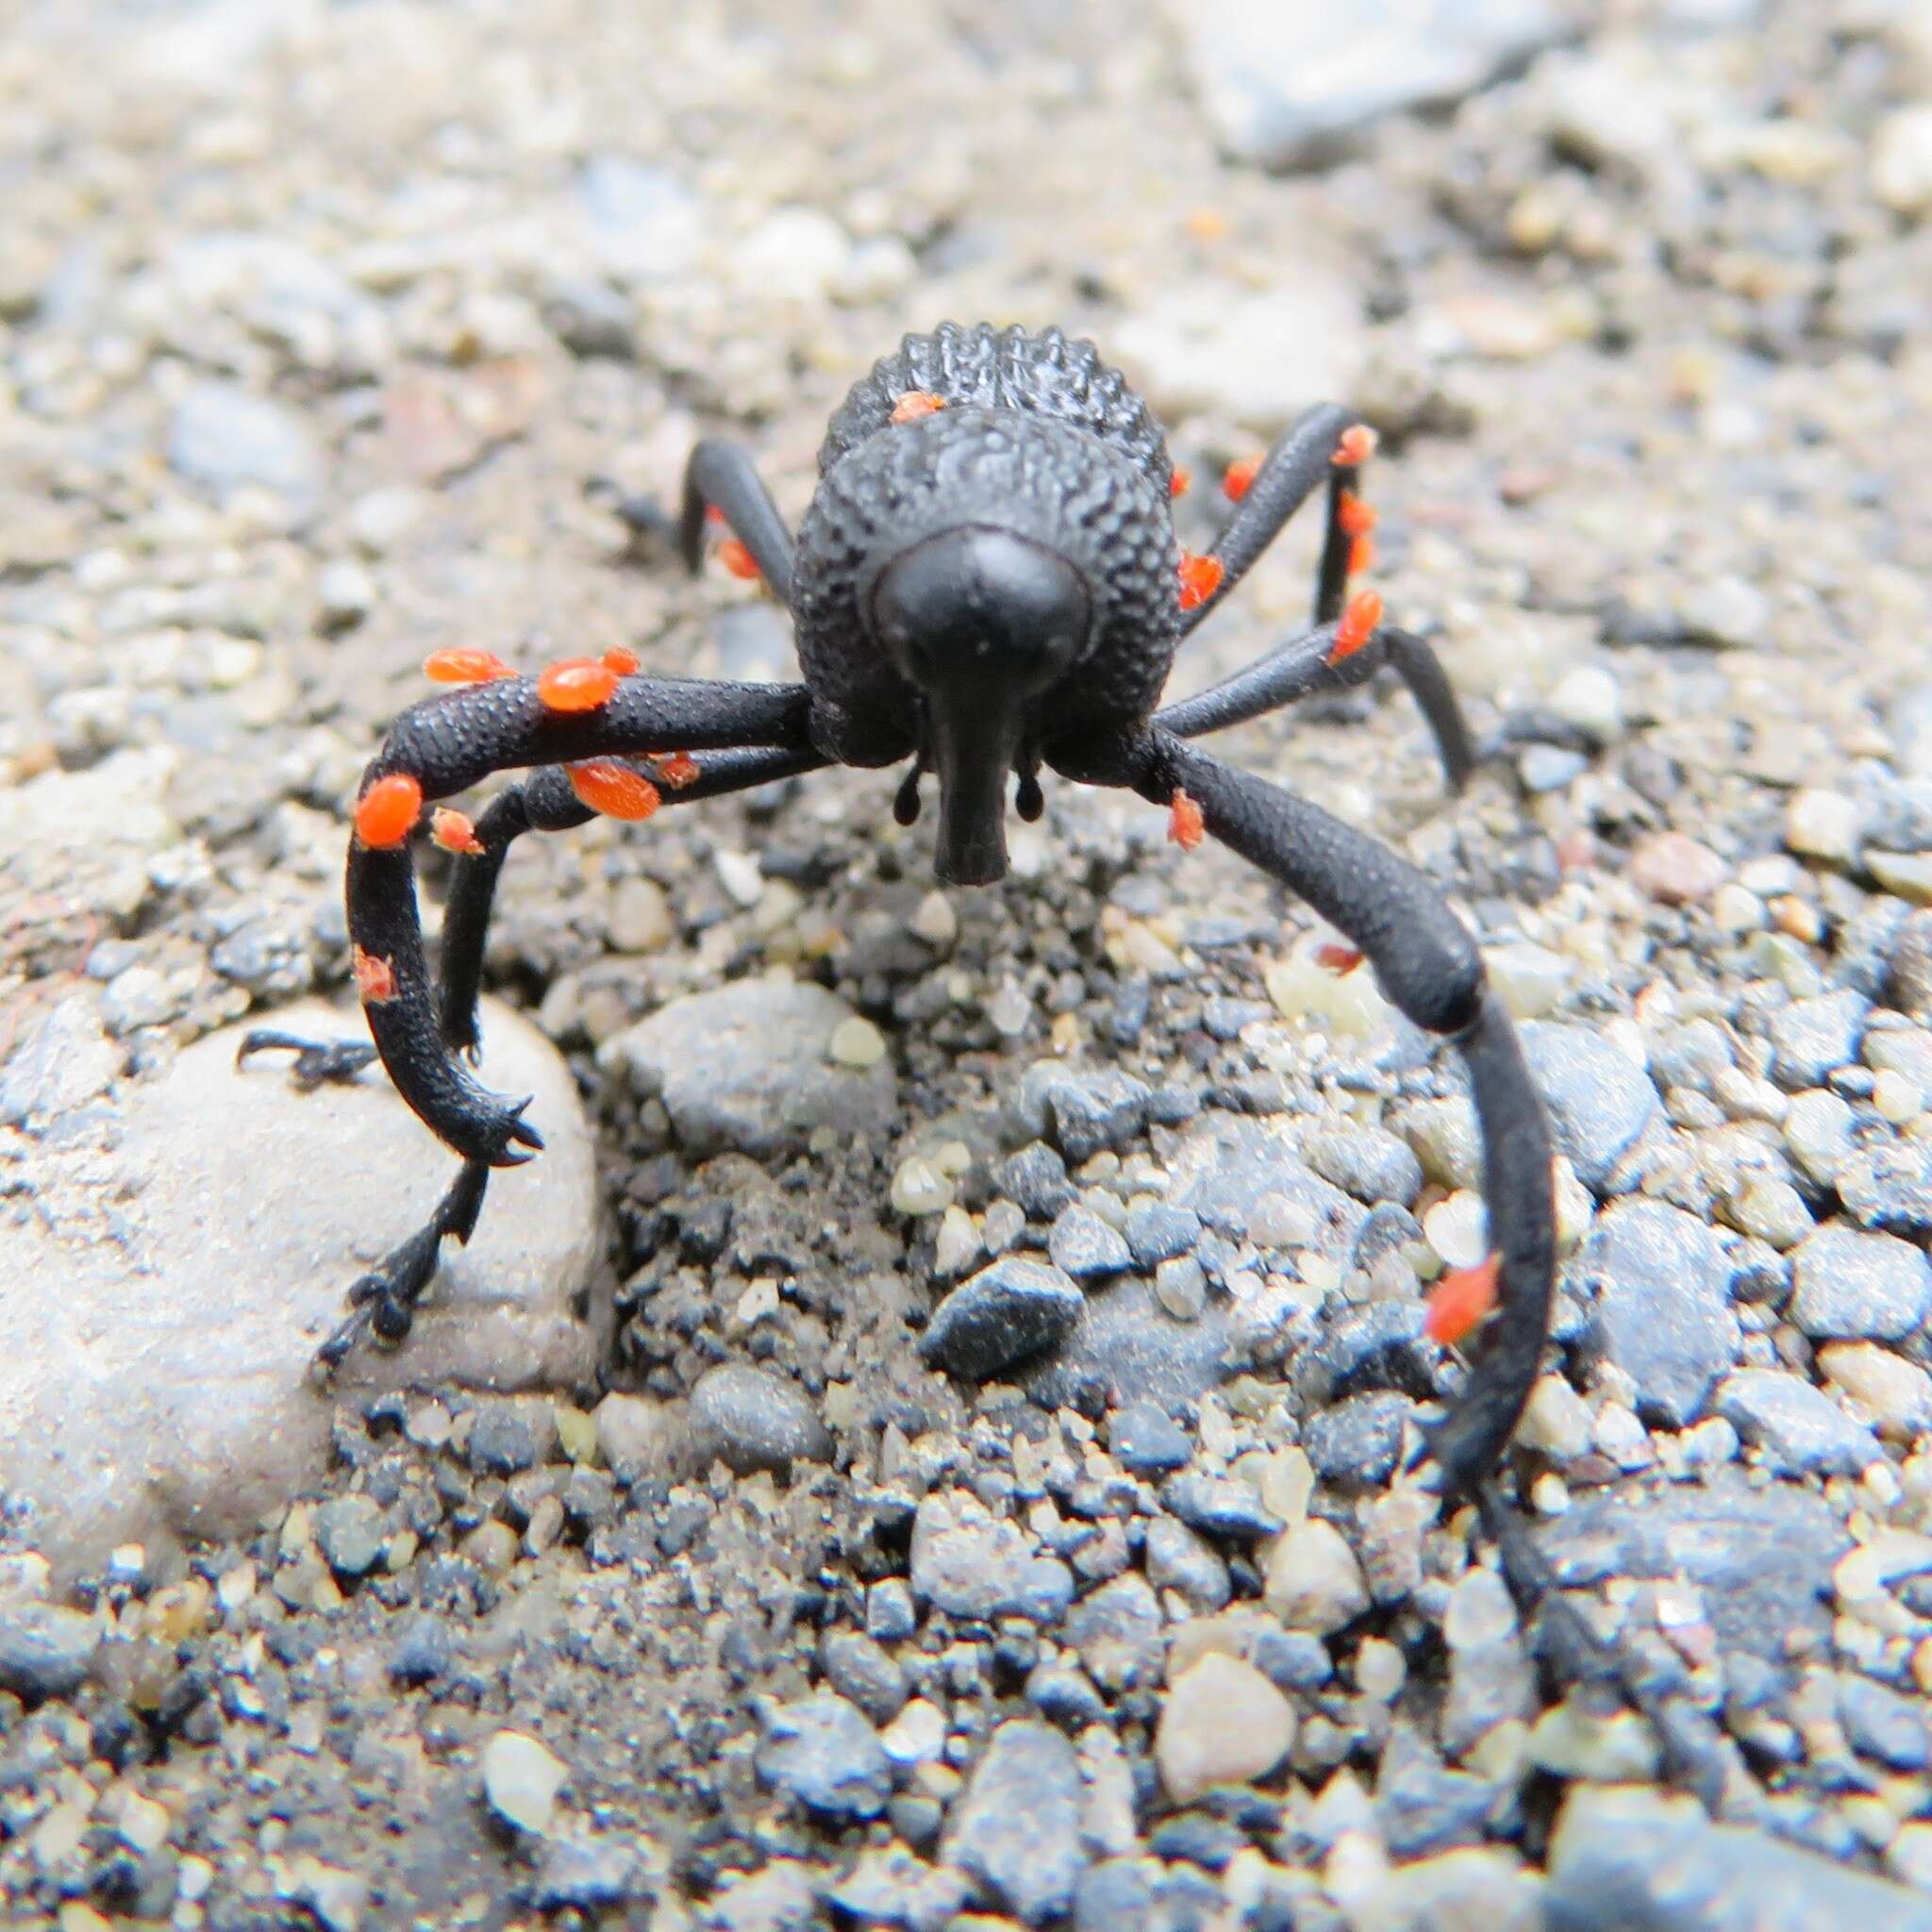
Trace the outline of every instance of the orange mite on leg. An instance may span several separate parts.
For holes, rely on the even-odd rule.
[[[1429,1297],[1424,1331],[1432,1340],[1448,1346],[1458,1343],[1497,1307],[1500,1256],[1492,1254],[1474,1267],[1446,1271],[1439,1279]]]
[[[614,760],[595,759],[575,762],[566,767],[571,787],[582,803],[603,815],[634,823],[650,818],[659,808],[662,796],[652,783],[629,766]]]
[[[1376,432],[1366,425],[1357,424],[1342,431],[1331,460],[1337,467],[1357,467],[1366,462],[1374,453],[1378,441]]]
[[[538,679],[538,697],[546,709],[560,712],[576,712],[596,709],[608,703],[619,684],[619,674],[606,663],[588,658],[562,660],[546,667]]]
[[[469,683],[490,681],[515,675],[509,666],[492,653],[475,648],[459,647],[437,651],[425,659],[422,668],[425,675],[434,681],[448,683]]]
[[[1257,458],[1250,458],[1229,462],[1224,474],[1221,486],[1224,493],[1230,501],[1240,501],[1249,491],[1260,467],[1261,459]]]
[[[1191,471],[1188,466],[1176,464],[1172,468],[1169,486],[1171,499],[1177,499],[1185,495],[1191,488],[1192,479]]]
[[[760,575],[759,567],[748,547],[736,537],[724,540],[718,547],[717,555],[720,561],[732,575],[745,580],[755,580]]]
[[[389,960],[369,953],[358,944],[352,947],[352,966],[360,1000],[366,1004],[384,1004],[395,998],[397,990],[394,973]]]
[[[658,759],[656,766],[658,777],[670,789],[682,790],[695,781],[700,774],[699,763],[685,752],[675,752]]]
[[[1338,663],[1358,651],[1368,642],[1383,614],[1383,600],[1375,591],[1364,590],[1353,598],[1336,627],[1335,641],[1326,656],[1326,661],[1331,664]]]
[[[1352,537],[1364,536],[1374,528],[1378,520],[1376,510],[1358,494],[1349,491],[1341,495],[1337,509],[1337,520],[1342,531]]]
[[[620,676],[635,675],[641,667],[641,660],[635,652],[625,646],[615,646],[605,650],[600,660],[605,667]]]
[[[433,842],[445,851],[465,856],[482,856],[486,849],[476,835],[473,823],[466,814],[452,808],[440,807],[432,813],[430,834]]]
[[[1219,559],[1209,555],[1183,552],[1178,568],[1179,586],[1179,605],[1182,611],[1191,611],[1208,601],[1219,587],[1224,575],[1224,567]]]
[[[946,407],[944,399],[934,392],[922,391],[908,391],[901,394],[897,399],[888,420],[891,425],[901,425],[926,417],[941,410]]]
[[[1317,947],[1314,956],[1317,965],[1338,976],[1344,976],[1359,968],[1365,957],[1361,951],[1346,944],[1327,942]]]
[[[1167,837],[1185,852],[1193,850],[1201,843],[1205,835],[1205,815],[1201,805],[1182,788],[1176,788],[1172,797]]]
[[[1350,575],[1363,574],[1373,567],[1375,555],[1373,539],[1367,533],[1352,538],[1349,556],[1348,568]]]
[[[357,802],[354,817],[356,836],[364,846],[374,849],[391,849],[404,843],[419,818],[423,804],[423,790],[415,778],[405,774],[393,774],[375,781]]]

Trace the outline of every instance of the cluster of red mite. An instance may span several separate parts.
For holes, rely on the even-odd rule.
[[[565,767],[573,789],[585,806],[606,816],[634,822],[650,818],[661,805],[661,788],[681,789],[698,776],[698,763],[685,753],[647,759],[651,775],[616,759],[585,759]],[[537,695],[545,708],[561,713],[595,710],[609,701],[622,678],[642,668],[634,652],[618,645],[594,658],[567,658],[548,665],[537,677]],[[1477,1266],[1443,1274],[1430,1300],[1425,1332],[1449,1345],[1463,1340],[1495,1307],[1498,1262],[1494,1256]],[[355,837],[365,846],[385,850],[404,844],[419,822],[425,798],[416,778],[393,773],[372,783],[354,808]],[[490,651],[458,646],[434,652],[424,662],[425,675],[438,683],[467,684],[514,676],[513,669]],[[1338,624],[1326,660],[1337,664],[1363,648],[1383,618],[1383,599],[1367,588],[1353,595]],[[1214,595],[1224,576],[1223,564],[1212,555],[1183,551],[1178,567],[1178,608],[1191,612]],[[1371,568],[1375,511],[1353,490],[1341,498],[1338,521],[1351,541],[1350,575]],[[430,838],[454,854],[478,855],[485,851],[467,814],[439,806],[431,814]],[[1187,852],[1199,845],[1207,832],[1203,808],[1182,789],[1171,800],[1168,838]],[[356,949],[354,969],[362,999],[378,1002],[394,996],[394,979],[388,962]],[[1357,468],[1374,453],[1375,431],[1358,424],[1342,432],[1331,461],[1338,467]],[[727,535],[716,548],[720,562],[734,575],[752,581],[760,574],[743,542]],[[889,421],[905,424],[945,408],[942,397],[913,390],[899,398]],[[1224,496],[1239,502],[1258,473],[1258,458],[1229,463],[1221,481]],[[1316,957],[1327,970],[1344,974],[1361,964],[1362,954],[1343,944],[1321,946]],[[1191,486],[1191,471],[1177,464],[1171,473],[1171,494],[1177,499]]]

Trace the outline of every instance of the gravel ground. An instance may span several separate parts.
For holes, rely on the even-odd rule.
[[[1932,1924],[1932,28],[1914,0],[1378,1],[1323,21],[1249,5],[1061,7],[534,6],[25,0],[0,49],[0,1919],[17,1925],[857,1927],[1286,1932]],[[628,641],[658,671],[789,676],[783,615],[722,569],[691,585],[613,505],[668,494],[698,433],[741,436],[795,517],[825,416],[876,354],[944,317],[1064,325],[1122,360],[1197,477],[1181,533],[1206,541],[1221,473],[1317,396],[1347,394],[1382,431],[1378,583],[1398,620],[1432,625],[1475,723],[1509,747],[1452,804],[1407,702],[1378,689],[1232,733],[1227,751],[1375,830],[1441,879],[1481,938],[1557,1123],[1564,1274],[1556,1343],[1514,1454],[1520,1495],[1570,1597],[1718,1725],[1727,1766],[1721,1823],[1663,1791],[1649,1724],[1543,1665],[1479,1543],[1407,1471],[1417,1428],[1457,1371],[1420,1333],[1424,1283],[1484,1246],[1472,1122],[1454,1072],[1364,982],[1326,972],[1311,919],[1227,855],[1170,848],[1158,812],[1061,787],[999,889],[941,893],[883,776],[849,774],[518,847],[489,952],[491,985],[560,1052],[544,1126],[595,1152],[526,1169],[490,1274],[457,1274],[409,1351],[325,1397],[301,1373],[350,1275],[425,1212],[448,1161],[380,1090],[301,1095],[265,1064],[230,1075],[231,1026],[348,987],[338,879],[346,799],[429,648],[477,644],[522,665]],[[1314,539],[1296,530],[1183,659],[1187,690],[1256,657],[1304,610]]]

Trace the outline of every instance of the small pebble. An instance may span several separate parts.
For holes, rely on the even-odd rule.
[[[522,1831],[540,1836],[547,1832],[555,1817],[558,1795],[569,1775],[568,1767],[537,1739],[514,1728],[497,1730],[485,1745],[480,1758],[484,1791],[489,1804],[499,1817]]]

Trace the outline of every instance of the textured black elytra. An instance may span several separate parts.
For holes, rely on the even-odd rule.
[[[517,1105],[479,1088],[460,1059],[474,1050],[484,935],[505,852],[522,833],[587,822],[564,767],[582,758],[697,755],[698,781],[663,794],[671,806],[839,764],[913,763],[901,797],[915,803],[920,771],[938,775],[940,875],[978,883],[1002,875],[1005,787],[1015,774],[1029,806],[1041,766],[1078,782],[1133,790],[1162,808],[1185,791],[1207,830],[1309,902],[1363,952],[1389,998],[1412,1023],[1451,1039],[1465,1064],[1479,1122],[1500,1311],[1478,1338],[1467,1380],[1428,1439],[1448,1491],[1476,1495],[1502,1541],[1506,1572],[1525,1600],[1544,1595],[1548,1580],[1490,1481],[1540,1369],[1547,1333],[1555,1254],[1549,1132],[1509,1019],[1487,986],[1476,946],[1424,874],[1314,805],[1193,748],[1188,739],[1394,668],[1426,716],[1451,784],[1460,786],[1474,759],[1457,705],[1432,650],[1410,633],[1378,626],[1361,648],[1331,663],[1350,558],[1340,507],[1357,475],[1337,454],[1352,413],[1332,405],[1311,409],[1275,442],[1211,548],[1224,578],[1200,609],[1181,611],[1168,452],[1148,408],[1091,344],[1044,332],[947,325],[907,340],[852,390],[826,431],[816,491],[795,541],[742,450],[705,441],[688,466],[678,532],[688,564],[701,563],[708,513],[717,511],[791,610],[805,681],[758,687],[628,675],[603,708],[564,716],[544,709],[532,679],[511,678],[429,699],[399,719],[365,779],[406,772],[433,802],[508,768],[539,768],[492,802],[475,824],[482,853],[456,858],[436,990],[424,959],[408,845],[375,851],[352,841],[346,889],[351,938],[388,968],[394,994],[365,1006],[377,1050],[407,1102],[466,1163],[427,1224],[351,1290],[353,1312],[322,1351],[332,1363],[367,1332],[402,1336],[445,1238],[468,1239],[491,1167],[525,1159],[541,1140]],[[1328,514],[1311,627],[1209,691],[1158,709],[1177,644],[1232,589],[1303,501],[1326,486]],[[1572,1628],[1578,1667],[1610,1670],[1651,1709],[1644,1687]],[[937,410],[894,420],[908,391],[938,399]]]

